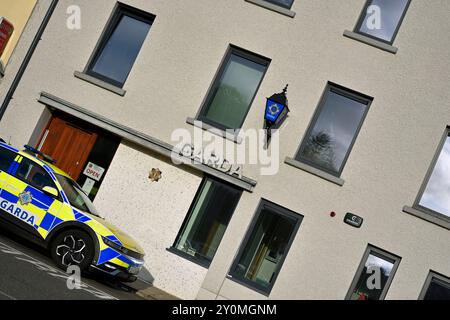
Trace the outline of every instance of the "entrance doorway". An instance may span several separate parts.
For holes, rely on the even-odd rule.
[[[55,160],[55,165],[70,175],[83,189],[93,201],[104,178],[116,151],[120,143],[120,138],[108,132],[81,120],[62,113],[53,113],[36,147],[37,149],[50,156]]]

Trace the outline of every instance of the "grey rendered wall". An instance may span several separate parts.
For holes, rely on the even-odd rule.
[[[412,204],[446,125],[450,122],[448,85],[450,78],[448,62],[450,49],[448,40],[450,3],[444,0],[413,0],[394,44],[400,49],[395,55],[344,37],[343,31],[354,27],[365,0],[296,0],[292,8],[296,16],[291,18],[241,0],[215,1],[207,0],[151,1],[137,0],[124,2],[156,14],[156,20],[124,87],[127,93],[122,97],[73,77],[74,70],[82,71],[116,2],[79,0],[82,11],[82,30],[72,31],[65,28],[66,10],[71,1],[61,1],[10,107],[0,125],[0,136],[10,135],[13,144],[19,145],[28,141],[44,107],[36,102],[41,91],[45,91],[169,143],[172,130],[181,127],[192,130],[192,126],[185,123],[187,117],[195,116],[228,45],[232,43],[270,58],[272,62],[243,127],[261,128],[265,98],[288,83],[291,114],[281,133],[280,159],[293,157],[328,80],[364,93],[375,98],[343,173],[345,184],[341,187],[282,163],[277,176],[260,176],[257,166],[245,166],[244,175],[259,181],[254,193],[244,193],[215,258],[204,281],[195,267],[178,258],[164,257],[182,274],[168,281],[161,270],[161,285],[172,293],[193,298],[200,287],[198,298],[266,298],[224,278],[260,199],[264,197],[305,216],[270,298],[344,299],[367,244],[372,244],[403,257],[387,299],[416,299],[430,268],[446,275],[450,274],[450,238],[449,231],[401,212],[403,206]],[[123,175],[122,163],[135,156],[146,164],[138,171],[134,170],[132,177],[140,178],[144,167],[150,169],[153,160],[121,146],[96,203],[110,214],[114,222],[138,234],[137,239],[153,252],[166,255],[164,248],[172,243],[200,177],[191,176],[189,191],[176,205],[178,214],[168,232],[161,226],[162,239],[155,242],[137,226],[131,226],[121,211],[128,207],[122,198],[119,211],[111,207]],[[354,229],[342,223],[343,216],[348,210],[365,218],[362,229]],[[146,193],[177,194],[187,189],[182,184],[166,189],[159,183]],[[195,274],[185,292],[182,279]],[[145,201],[146,214],[153,215],[155,207]],[[169,173],[169,179],[185,175],[165,168]],[[339,213],[335,219],[329,217],[330,210]],[[171,208],[163,206],[158,209],[167,213]]]

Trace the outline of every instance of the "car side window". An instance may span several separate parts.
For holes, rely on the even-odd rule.
[[[0,148],[0,171],[4,171],[7,172],[17,155],[16,153],[12,151],[5,148]]]
[[[24,158],[20,165],[16,174],[17,177],[27,183],[40,190],[47,186],[57,189],[53,181],[50,176],[44,169],[34,162],[28,159]]]

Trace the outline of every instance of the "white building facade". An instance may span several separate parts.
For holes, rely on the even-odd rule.
[[[0,123],[0,137],[18,147],[28,143],[53,156],[61,168],[69,172],[88,193],[103,216],[135,237],[146,251],[145,276],[152,279],[153,285],[183,299],[407,299],[450,297],[450,172],[449,112],[450,2],[442,0],[226,0],[131,0],[117,1],[60,0]],[[221,162],[218,168],[206,161],[198,163],[184,153],[181,165],[170,158],[178,142],[173,132],[204,133],[206,139],[220,139],[225,149],[243,147],[248,154],[253,147],[244,133],[262,129],[267,96],[280,92],[288,82],[289,115],[271,141],[276,171],[272,174],[262,174],[262,163],[229,167]],[[51,0],[39,0],[33,12],[41,19]],[[0,95],[3,99],[9,85],[2,81]]]

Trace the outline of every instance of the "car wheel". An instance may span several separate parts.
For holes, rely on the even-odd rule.
[[[80,267],[81,271],[87,271],[93,259],[95,250],[92,238],[85,231],[74,229],[65,231],[56,236],[56,237],[52,242],[50,248],[52,258],[59,268],[66,270],[70,266],[76,265]]]

